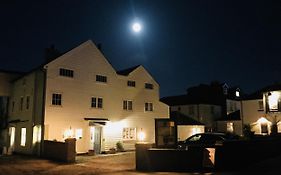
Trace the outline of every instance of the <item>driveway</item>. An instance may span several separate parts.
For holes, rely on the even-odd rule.
[[[0,175],[107,175],[150,175],[148,174],[157,175],[180,175],[197,174],[201,173],[182,173],[160,172],[135,172],[135,152],[126,152],[124,153],[113,154],[94,156],[77,156],[76,159],[77,159],[76,163],[71,164],[67,164],[26,156],[19,155],[7,156],[0,156]],[[215,173],[204,173],[207,174],[260,174],[258,173],[267,174],[280,174],[279,165],[281,161],[281,156],[279,156],[274,158],[266,160],[248,168],[241,171],[236,172],[222,173],[217,172]]]

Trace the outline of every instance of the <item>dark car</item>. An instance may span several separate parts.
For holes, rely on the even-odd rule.
[[[188,149],[189,146],[197,146],[208,147],[212,147],[222,145],[224,141],[230,140],[234,140],[238,139],[238,136],[230,134],[220,133],[200,133],[191,136],[184,141],[178,143],[178,148],[181,149]]]

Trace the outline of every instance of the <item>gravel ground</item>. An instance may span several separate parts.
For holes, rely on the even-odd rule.
[[[126,152],[125,153],[111,154],[107,155],[91,156],[76,156],[76,163],[70,164],[66,164],[43,159],[36,158],[28,156],[19,155],[5,156],[0,156],[0,175],[108,175],[149,175],[147,174],[156,175],[180,175],[197,174],[201,173],[183,173],[161,172],[135,172],[135,152]],[[271,174],[281,174],[279,169],[281,160],[281,156],[279,156],[274,158],[266,160],[248,168],[241,171],[235,172],[222,173],[216,172],[215,174]],[[212,174],[214,173],[203,173],[206,174]]]

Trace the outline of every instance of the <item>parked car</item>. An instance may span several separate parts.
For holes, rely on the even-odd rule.
[[[189,146],[194,146],[211,147],[218,146],[223,144],[223,142],[230,140],[235,140],[239,139],[239,136],[231,134],[219,133],[200,133],[191,136],[184,141],[178,143],[178,149],[188,149]]]

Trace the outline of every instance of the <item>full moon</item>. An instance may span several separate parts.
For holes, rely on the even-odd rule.
[[[141,27],[140,23],[134,23],[132,26],[133,31],[137,33],[141,31],[142,25]]]

